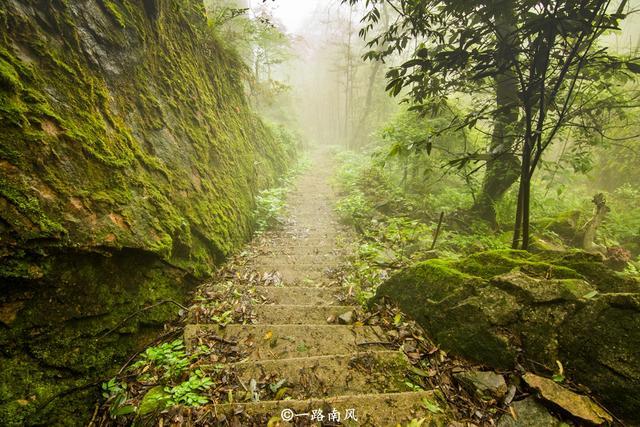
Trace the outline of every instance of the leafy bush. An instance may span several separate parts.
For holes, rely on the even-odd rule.
[[[339,200],[336,204],[335,209],[342,221],[348,224],[354,225],[360,222],[364,218],[370,217],[373,209],[368,202],[363,192],[355,190],[347,196]]]
[[[145,367],[153,368],[160,372],[161,377],[170,379],[178,377],[184,373],[190,365],[194,355],[188,356],[185,350],[184,344],[182,340],[176,340],[170,343],[164,343],[154,347],[147,348],[140,356],[139,360],[130,367],[130,371]]]
[[[209,398],[203,393],[211,388],[214,384],[213,380],[207,376],[200,370],[189,373],[192,362],[198,358],[202,353],[207,352],[208,348],[199,348],[191,354],[187,354],[182,340],[177,340],[148,348],[139,355],[137,361],[127,369],[124,379],[113,378],[102,384],[103,395],[109,408],[110,415],[113,419],[133,414],[144,415],[156,410],[161,410],[174,405],[198,406],[209,403]],[[183,381],[188,376],[188,380]]]
[[[183,405],[186,406],[200,406],[209,403],[209,398],[200,393],[209,389],[214,385],[213,381],[200,370],[196,370],[189,378],[188,380],[174,387],[165,387],[164,390],[168,395],[167,406]]]
[[[288,190],[286,187],[277,187],[275,188],[267,189],[260,192],[256,198],[256,208],[254,212],[254,215],[257,233],[261,233],[269,229],[274,228],[282,224],[283,219],[282,218],[286,205],[285,196]]]

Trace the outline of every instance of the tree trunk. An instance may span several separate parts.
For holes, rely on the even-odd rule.
[[[515,134],[515,127],[518,120],[518,90],[517,79],[512,65],[513,59],[510,52],[515,50],[510,47],[515,43],[513,36],[515,29],[515,22],[514,9],[509,2],[501,1],[495,15],[498,38],[498,49],[496,53],[498,66],[504,70],[495,77],[496,95],[496,111],[494,115],[494,126],[489,151],[490,157],[486,165],[486,171],[481,192],[475,205],[475,209],[481,217],[495,226],[497,225],[495,203],[499,201],[505,193],[518,179],[520,166],[518,159],[514,154]]]
[[[354,147],[358,147],[362,145],[360,142],[361,137],[366,125],[368,117],[370,113],[372,105],[373,94],[375,87],[376,79],[381,66],[381,61],[376,61],[373,68],[369,78],[368,87],[365,103],[360,119],[354,131],[352,138],[352,144]]]
[[[517,205],[515,217],[513,241],[512,242],[512,248],[517,249],[528,250],[530,242],[530,208],[531,186],[531,176],[529,172],[531,163],[531,144],[527,139],[524,145],[522,158],[523,158],[521,169],[520,180]],[[520,245],[520,235],[522,237]]]
[[[518,249],[520,242],[520,236],[522,224],[522,212],[523,190],[523,184],[521,180],[520,183],[517,200],[516,211],[514,226],[514,230],[512,244],[512,249]]]

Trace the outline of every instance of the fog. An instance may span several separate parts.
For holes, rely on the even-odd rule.
[[[386,83],[384,77],[389,64],[381,64],[363,60],[362,55],[368,50],[358,33],[362,26],[360,20],[364,11],[342,4],[342,0],[276,0],[270,1],[246,0],[241,4],[250,8],[253,18],[266,14],[272,22],[289,37],[292,57],[287,61],[274,67],[273,77],[291,87],[288,100],[279,100],[292,108],[296,127],[304,136],[305,142],[313,144],[340,144],[352,147],[365,145],[372,134],[391,118],[398,109],[398,98],[389,98],[384,89]],[[630,55],[637,50],[640,40],[640,15],[637,11],[640,0],[633,0],[627,8],[628,16],[622,23],[622,31],[610,33],[601,38],[601,43],[615,52]],[[287,121],[292,119],[291,112],[285,114],[281,111],[280,116],[287,115]],[[468,96],[463,95],[461,99],[468,101]]]

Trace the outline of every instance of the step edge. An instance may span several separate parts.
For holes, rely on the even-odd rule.
[[[345,394],[347,395],[332,396],[299,400],[295,399],[289,400],[267,400],[255,402],[223,403],[219,404],[213,403],[205,406],[220,408],[227,408],[232,409],[241,406],[266,405],[289,405],[302,404],[302,405],[319,402],[327,402],[348,400],[352,399],[357,400],[379,398],[379,399],[392,398],[429,397],[434,395],[435,389],[433,390],[411,391],[402,392],[382,393]]]
[[[383,354],[391,356],[396,354],[400,357],[406,358],[405,354],[399,350],[373,350],[367,352],[345,353],[341,353],[326,355],[322,355],[306,357],[297,357],[281,359],[273,359],[247,360],[224,364],[222,365],[231,367],[240,366],[253,365],[267,363],[289,363],[301,361],[327,360],[337,358],[346,358],[361,355],[376,354],[378,355]],[[204,369],[215,366],[213,365],[199,365],[198,369]]]

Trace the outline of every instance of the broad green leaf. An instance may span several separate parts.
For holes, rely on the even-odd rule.
[[[421,404],[422,402],[423,407],[429,411],[435,414],[441,413],[445,412],[443,410],[437,403],[426,398],[423,398]]]

